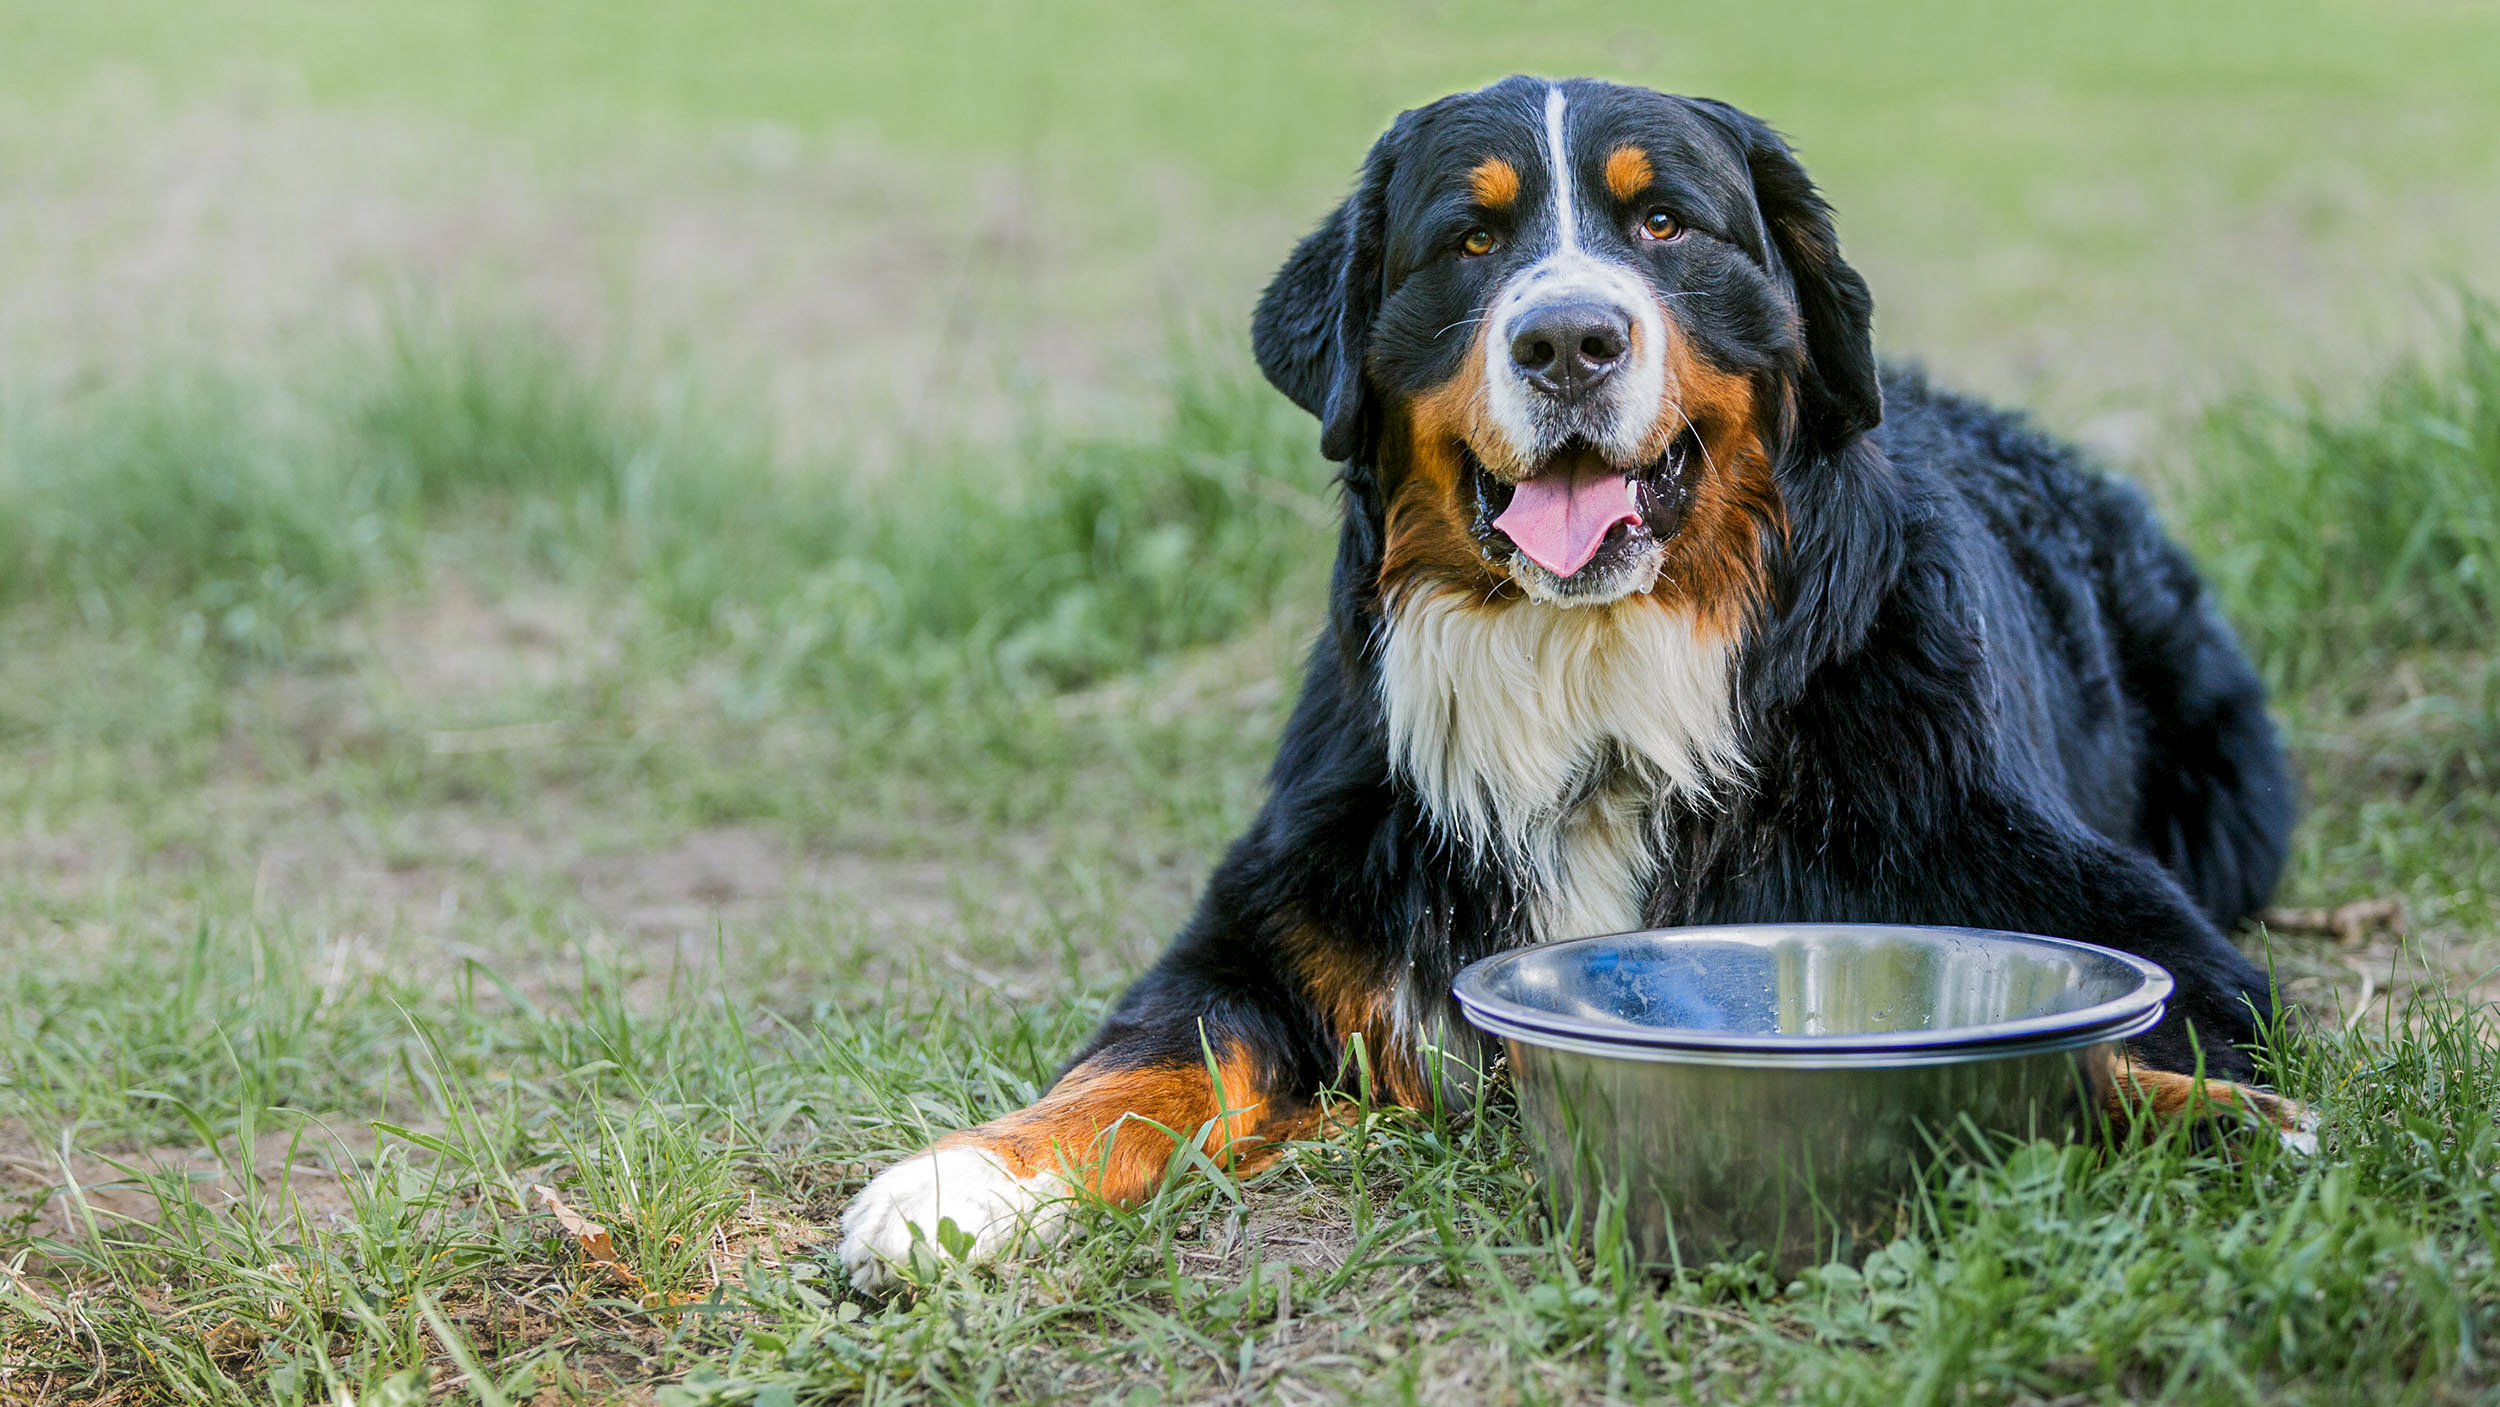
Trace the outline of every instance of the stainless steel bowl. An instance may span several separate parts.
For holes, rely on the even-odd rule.
[[[1558,1213],[1594,1224],[1616,1216],[1645,1260],[1683,1266],[1767,1251],[1778,1274],[1893,1235],[1903,1201],[1937,1159],[1996,1135],[2066,1137],[2085,1129],[2109,1088],[2120,1042],[2160,1020],[2173,979],[2147,960],[2079,942],[1983,930],[1869,925],[1792,925],[1661,930],[1572,940],[1510,951],[1465,968],[1453,989],[1468,1020],[1506,1043],[1522,1116],[1539,1147]]]

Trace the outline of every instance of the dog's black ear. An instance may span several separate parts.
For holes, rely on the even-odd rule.
[[[1698,104],[1728,130],[1743,151],[1761,216],[1781,262],[1786,265],[1799,302],[1808,357],[1802,375],[1800,412],[1803,432],[1819,449],[1838,450],[1873,428],[1883,419],[1880,380],[1872,339],[1872,298],[1864,279],[1841,258],[1829,208],[1787,145],[1768,125],[1732,106],[1704,100]]]
[[[1404,116],[1372,147],[1354,193],[1314,232],[1301,241],[1262,295],[1252,319],[1252,342],[1261,370],[1278,389],[1321,421],[1321,452],[1331,460],[1348,461],[1360,451],[1373,408],[1363,366],[1372,327],[1383,297],[1384,204],[1387,184],[1410,123]]]

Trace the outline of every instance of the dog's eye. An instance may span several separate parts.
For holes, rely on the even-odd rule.
[[[1663,208],[1656,208],[1648,212],[1640,226],[1642,235],[1648,239],[1661,242],[1673,239],[1683,233],[1683,227],[1671,212]]]
[[[1463,253],[1469,256],[1483,256],[1493,251],[1499,241],[1489,229],[1478,227],[1468,231],[1462,238],[1460,247]]]

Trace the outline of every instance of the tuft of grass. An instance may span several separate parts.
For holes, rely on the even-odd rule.
[[[351,450],[369,460],[376,500],[422,515],[532,502],[563,506],[581,502],[597,519],[613,513],[629,479],[633,458],[654,435],[647,417],[623,392],[613,375],[589,366],[546,331],[528,326],[462,326],[420,314],[402,314],[375,351],[345,414]]]
[[[643,1303],[660,1308],[704,1297],[718,1287],[705,1281],[714,1261],[712,1238],[746,1194],[732,1177],[740,1146],[706,1128],[709,1110],[672,1109],[647,1101],[612,1112],[594,1097],[588,1127],[581,1135],[560,1134],[575,1195],[599,1210],[604,1225],[613,1233],[618,1254],[638,1274]]]
[[[126,934],[117,950],[123,964],[143,964],[152,980],[133,984],[128,969],[78,960],[11,964],[0,997],[0,1082],[13,1116],[55,1127],[75,1126],[109,1142],[155,1142],[192,1133],[202,1110],[215,1111],[208,1124],[223,1137],[248,1110],[281,1106],[320,1111],[340,1108],[363,1083],[352,1070],[397,1045],[402,1025],[394,1001],[415,995],[388,982],[360,984],[355,992],[325,991],[303,943],[244,923],[201,923],[187,933],[166,933],[152,941]]]
[[[353,600],[377,577],[381,529],[372,504],[261,397],[212,374],[163,372],[40,414],[16,404],[0,411],[0,608],[36,604],[73,613],[92,628],[170,617],[185,642],[247,655],[274,656],[315,622]]]
[[[1166,420],[1142,434],[1057,440],[1038,434],[1032,463],[955,463],[900,483],[865,485],[831,476],[700,503],[672,504],[667,537],[646,537],[640,552],[664,619],[729,645],[748,663],[750,684],[771,697],[918,699],[951,687],[1053,691],[1095,682],[1177,651],[1226,639],[1263,618],[1297,576],[1307,581],[1336,510],[1306,424],[1261,385],[1200,363],[1183,363]]]
[[[2352,395],[2297,400],[2240,398],[2214,412],[2197,472],[2184,485],[2186,524],[2250,648],[2279,688],[2294,691],[2376,677],[2407,655],[2432,650],[2487,650],[2500,635],[2500,306],[2467,296],[2452,347],[2443,357],[2410,361]]]

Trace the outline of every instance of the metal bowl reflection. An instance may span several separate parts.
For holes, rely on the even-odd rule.
[[[2069,1137],[2085,1128],[2109,1087],[2120,1043],[2159,1021],[2173,981],[2158,965],[2086,943],[1985,930],[1871,925],[1785,925],[1661,930],[1572,940],[1506,952],[1468,967],[1453,988],[1468,1020],[1506,1043],[1523,1118],[1540,1150],[1559,1214],[1590,1220],[1619,1213],[1639,1253],[1657,1265],[1695,1264],[1765,1251],[1779,1273],[1891,1235],[1902,1200],[1939,1156],[1995,1135]]]

